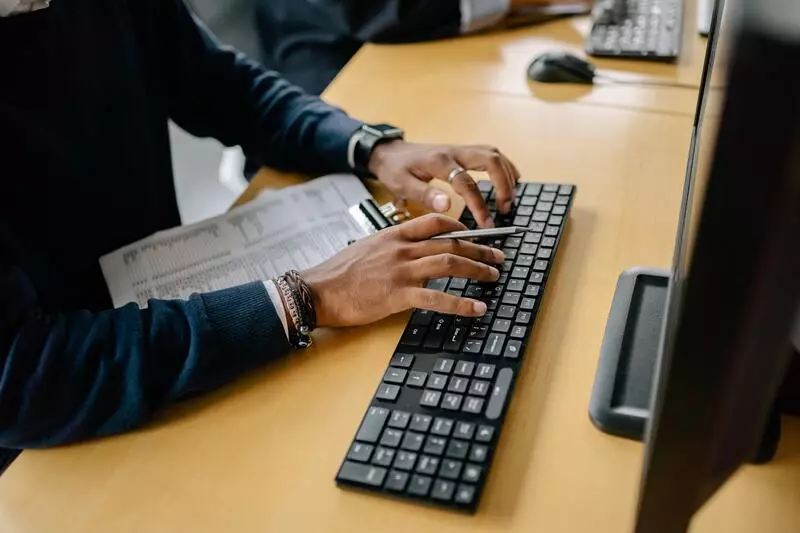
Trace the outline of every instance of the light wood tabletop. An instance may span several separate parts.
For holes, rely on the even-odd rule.
[[[497,89],[495,74],[506,69],[508,56],[524,71],[522,58],[547,45],[558,45],[559,32],[574,21],[501,34],[407,47],[365,47],[326,93],[329,100],[365,120],[387,121],[404,127],[412,141],[496,144],[516,162],[526,180],[576,183],[578,192],[500,441],[481,506],[476,515],[468,516],[336,488],[333,479],[408,318],[405,313],[366,327],[321,332],[314,347],[244,378],[219,391],[176,407],[139,432],[58,449],[25,452],[0,479],[0,529],[3,533],[344,532],[432,532],[619,533],[629,530],[634,516],[643,445],[602,434],[588,421],[587,408],[606,319],[618,274],[632,265],[670,267],[695,103],[683,100],[689,91],[663,92],[625,87],[638,105],[603,100],[606,89],[542,97],[513,82]],[[744,468],[700,514],[694,532],[796,532],[800,519],[800,424],[788,419],[778,458],[770,465]],[[258,175],[243,202],[258,188],[292,183],[298,178],[265,171]],[[677,67],[655,66],[661,74],[696,83],[700,68],[691,63]]]

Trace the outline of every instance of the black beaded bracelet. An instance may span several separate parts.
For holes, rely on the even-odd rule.
[[[316,328],[316,311],[309,286],[296,271],[290,271],[275,279],[275,283],[278,288],[285,308],[289,316],[288,327],[290,344],[299,348],[307,348],[311,346],[313,341],[309,334]]]

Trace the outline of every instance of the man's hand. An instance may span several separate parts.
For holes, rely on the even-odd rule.
[[[416,201],[437,212],[446,212],[450,207],[450,199],[445,192],[427,184],[434,179],[447,180],[452,170],[459,168],[487,172],[495,186],[497,205],[500,213],[507,214],[515,198],[515,187],[520,178],[517,168],[496,148],[489,146],[453,146],[417,144],[401,141],[395,141],[376,146],[369,162],[369,170],[398,198]],[[492,227],[494,224],[474,180],[464,171],[457,175],[451,182],[454,191],[463,197],[467,206],[480,227]]]
[[[430,237],[441,233],[466,229],[463,224],[446,215],[430,214],[387,229],[358,241],[325,262],[300,274],[310,286],[315,303],[318,326],[323,327],[360,325],[376,321],[392,314],[412,308],[426,309],[442,313],[473,317],[485,315],[487,308],[485,302],[463,297],[459,297],[424,287],[426,281],[433,278],[452,276],[488,282],[498,281],[500,271],[488,263],[498,264],[504,261],[504,253],[493,248],[455,239],[429,241]]]

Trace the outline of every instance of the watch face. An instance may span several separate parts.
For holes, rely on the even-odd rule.
[[[403,136],[403,130],[394,126],[387,124],[375,124],[371,125],[365,125],[363,129],[377,136],[384,137],[388,137]]]

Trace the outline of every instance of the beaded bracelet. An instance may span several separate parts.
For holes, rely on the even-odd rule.
[[[288,312],[290,319],[287,324],[289,332],[289,340],[292,345],[299,348],[307,348],[311,346],[313,341],[309,334],[316,328],[316,312],[310,288],[297,271],[292,270],[274,280],[278,288],[285,308]]]

